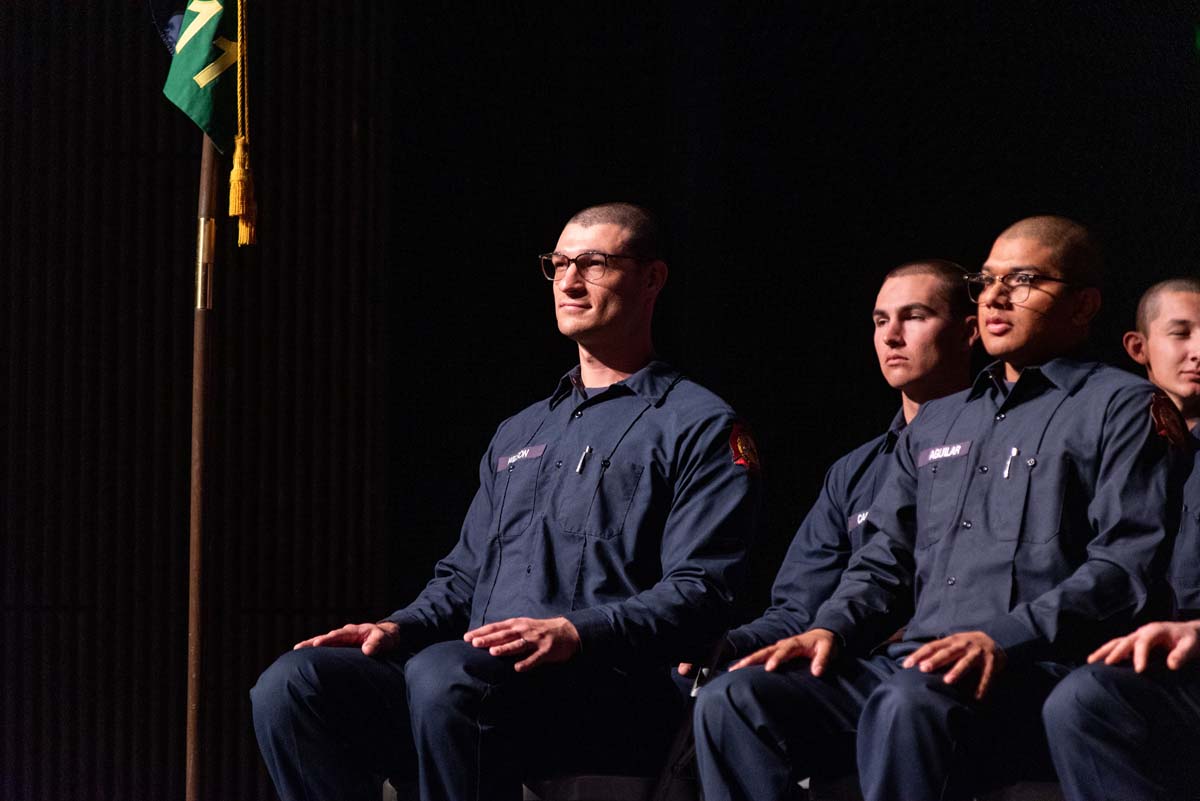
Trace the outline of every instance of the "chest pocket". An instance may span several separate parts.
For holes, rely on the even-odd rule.
[[[916,547],[921,548],[929,546],[941,540],[956,523],[955,517],[961,492],[967,478],[969,442],[930,449],[921,454],[918,460],[917,523]],[[953,455],[945,455],[948,449],[958,449],[949,451]]]
[[[538,495],[542,461],[540,452],[537,457],[527,457],[509,463],[497,471],[495,479],[494,497],[499,499],[497,516],[492,530],[503,537],[515,536],[525,531],[532,521]]]
[[[600,462],[590,476],[567,475],[560,488],[555,506],[557,519],[563,530],[571,533],[609,539],[619,536],[624,529],[628,515],[638,491],[644,469],[644,464],[613,462]]]
[[[1001,465],[994,471],[993,484],[987,498],[987,517],[985,529],[992,538],[1004,541],[1018,540],[1034,543],[1046,543],[1057,537],[1060,531],[1065,490],[1070,468],[1070,459],[1064,456],[1057,464],[1052,458],[1044,461],[1038,454],[1019,454],[1008,464],[1009,478],[1004,480]]]

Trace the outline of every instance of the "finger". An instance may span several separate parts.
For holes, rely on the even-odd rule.
[[[901,665],[905,668],[911,668],[917,664],[923,659],[940,647],[942,640],[937,640],[923,645],[907,657]]]
[[[1179,640],[1167,655],[1166,663],[1169,669],[1176,670],[1196,656],[1198,640],[1195,632],[1189,632]]]
[[[824,671],[832,649],[832,641],[825,639],[821,639],[816,642],[814,650],[815,652],[811,661],[810,670],[813,676],[820,676]]]
[[[362,644],[361,649],[364,654],[369,656],[375,653],[386,650],[387,642],[387,635],[382,629],[376,628],[369,633]]]
[[[958,659],[958,661],[943,675],[943,681],[947,684],[951,684],[955,682],[968,670],[974,665],[978,657],[978,649],[972,649]]]
[[[522,632],[512,628],[499,630],[486,635],[474,637],[469,643],[478,648],[483,648],[506,644],[513,641],[522,639]]]
[[[730,670],[736,670],[747,666],[765,663],[773,651],[776,646],[769,646],[753,653],[739,660],[730,667]]]
[[[494,656],[504,656],[522,652],[528,650],[533,644],[521,638],[498,645],[489,647],[489,653]]]
[[[1121,638],[1115,638],[1101,646],[1091,653],[1087,658],[1088,663],[1094,663],[1103,659],[1114,649]]]
[[[677,668],[679,675],[683,676],[687,676],[691,673],[693,666],[691,663],[679,663]]]
[[[524,672],[531,669],[544,661],[549,651],[549,646],[538,647],[528,656],[514,665],[514,670],[518,672]]]
[[[975,697],[978,700],[982,700],[989,690],[995,673],[997,669],[998,662],[995,655],[989,653],[984,658],[984,663]]]
[[[1133,665],[1136,673],[1142,673],[1146,669],[1149,659],[1150,651],[1156,638],[1152,635],[1146,636],[1138,637],[1134,645],[1133,652]]]
[[[793,649],[790,644],[778,645],[773,649],[764,666],[764,670],[769,672],[773,671],[781,664],[792,658]]]
[[[485,636],[510,625],[511,620],[504,620],[484,625],[468,631],[463,635],[463,639],[469,643],[478,637]]]
[[[1133,649],[1135,639],[1135,635],[1129,635],[1119,640],[1114,646],[1105,659],[1105,664],[1112,665],[1128,659]]]
[[[927,673],[945,666],[965,655],[970,649],[966,646],[955,642],[938,649],[919,662],[919,671]]]

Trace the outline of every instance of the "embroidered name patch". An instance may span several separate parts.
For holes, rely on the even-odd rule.
[[[924,450],[919,454],[918,463],[918,467],[922,467],[931,462],[950,458],[954,458],[966,455],[969,451],[971,441],[960,442],[960,443],[944,445]]]
[[[850,515],[848,519],[848,526],[847,531],[852,531],[867,521],[869,514],[869,510]]]
[[[544,443],[538,445],[530,446],[522,449],[511,455],[498,458],[497,472],[501,471],[514,463],[527,459],[536,459],[541,457],[545,450],[546,446]]]

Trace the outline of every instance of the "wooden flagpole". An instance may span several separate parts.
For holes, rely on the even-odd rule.
[[[188,659],[185,786],[186,801],[200,801],[200,759],[199,746],[202,642],[202,574],[206,380],[208,376],[207,329],[212,306],[212,276],[215,257],[217,170],[218,152],[207,134],[203,140],[199,191],[196,260],[196,296],[194,319],[191,448],[190,471],[188,637]]]

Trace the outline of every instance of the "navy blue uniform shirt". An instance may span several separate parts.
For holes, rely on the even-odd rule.
[[[1168,579],[1174,595],[1174,608],[1178,616],[1187,619],[1200,618],[1200,436],[1200,427],[1193,429],[1186,444],[1191,469],[1183,486],[1181,520],[1173,548],[1168,574]]]
[[[772,605],[761,617],[731,631],[726,637],[732,649],[730,657],[739,657],[806,630],[820,605],[832,595],[851,557],[864,543],[868,529],[865,525],[872,500],[885,482],[893,462],[891,456],[906,422],[902,411],[897,413],[887,432],[871,440],[838,459],[827,471],[821,493],[797,530],[772,587]]]
[[[745,555],[757,524],[760,489],[757,461],[734,448],[740,427],[734,413],[721,399],[662,362],[653,362],[627,379],[584,398],[579,388],[579,367],[563,378],[552,396],[502,422],[480,464],[480,486],[467,513],[457,545],[435,568],[435,576],[412,604],[386,618],[398,624],[406,641],[420,643],[461,636],[467,629],[513,617],[567,617],[580,633],[583,657],[622,662],[669,662],[685,658],[716,638],[729,624],[734,589],[743,576]]]
[[[894,472],[874,503],[868,525],[879,529],[851,561],[834,596],[818,612],[813,626],[833,630],[851,648],[869,648],[906,622],[906,640],[924,641],[971,629],[985,632],[1014,659],[1074,659],[1111,635],[1125,632],[1146,603],[1157,551],[1174,522],[1168,505],[1170,465],[1166,441],[1157,434],[1149,412],[1153,386],[1129,373],[1100,364],[1061,358],[1024,370],[1009,391],[998,363],[985,370],[968,391],[927,403],[897,443]]]

